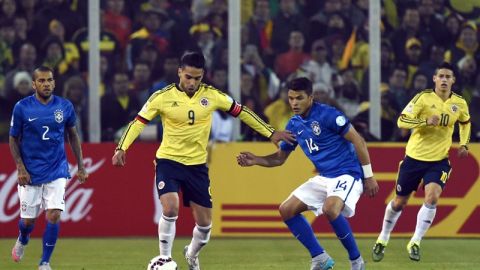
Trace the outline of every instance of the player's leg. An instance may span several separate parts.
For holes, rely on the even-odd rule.
[[[372,257],[373,261],[377,262],[382,260],[384,256],[384,253],[392,232],[401,214],[403,209],[406,205],[412,192],[415,191],[420,183],[426,168],[423,163],[415,160],[407,156],[399,165],[398,175],[395,189],[396,195],[394,199],[388,203],[386,207],[382,225],[382,229],[372,250]]]
[[[319,185],[318,176],[311,179],[293,191],[291,195],[280,205],[279,210],[283,220],[297,240],[299,240],[310,253],[312,260],[311,269],[330,269],[333,267],[334,263],[333,259],[327,254],[317,239],[310,224],[301,213],[309,209],[316,210],[316,214],[321,213],[321,209],[326,195],[326,190],[324,185]]]
[[[190,270],[195,270],[200,269],[200,265],[198,257],[201,250],[208,242],[210,238],[212,223],[212,201],[210,191],[210,181],[208,173],[208,168],[204,164],[198,165],[188,166],[188,177],[186,182],[182,185],[184,204],[189,205],[192,209],[193,216],[196,223],[192,235],[192,239],[189,245],[185,246],[184,251],[185,258]]]
[[[64,198],[65,194],[66,182],[66,178],[61,178],[45,184],[44,183],[42,196],[43,204],[46,211],[46,218],[47,224],[43,236],[42,254],[39,269],[50,269],[49,263],[57,241],[59,233],[60,219],[61,213],[65,208],[65,202]]]
[[[41,201],[41,187],[35,186],[25,185],[27,186],[18,186],[18,192],[20,203],[20,219],[18,224],[19,232],[19,236],[12,250],[12,258],[15,262],[19,262],[23,257],[25,250],[25,248],[29,241],[31,232],[33,231],[36,217],[37,217],[40,209]]]
[[[357,245],[355,238],[348,221],[345,217],[349,217],[354,216],[356,205],[363,191],[363,186],[360,179],[355,180],[352,176],[344,175],[333,179],[328,179],[327,199],[326,199],[322,209],[341,243],[347,251],[351,262],[351,269],[359,270],[365,268],[365,264]]]
[[[410,259],[417,261],[420,261],[420,242],[432,224],[436,213],[436,206],[446,182],[447,181],[451,171],[450,165],[447,159],[434,163],[424,175],[425,193],[425,200],[417,215],[417,220],[415,232],[408,244],[407,249]]]
[[[178,217],[179,205],[179,198],[178,194],[180,185],[178,179],[182,179],[185,177],[183,171],[183,165],[177,162],[165,159],[157,159],[155,162],[156,171],[155,176],[156,186],[158,194],[162,207],[162,215],[158,222],[159,252],[161,257],[172,258],[172,248],[176,233],[176,221]]]

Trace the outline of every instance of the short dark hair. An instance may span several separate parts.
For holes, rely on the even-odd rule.
[[[435,74],[434,72],[435,76],[439,70],[442,69],[446,69],[451,70],[454,76],[455,76],[455,70],[453,66],[449,63],[448,62],[444,62],[438,66],[435,70]]]
[[[311,95],[312,93],[312,83],[308,78],[304,77],[299,77],[289,81],[287,84],[287,88],[288,90],[299,91],[304,91],[308,94],[306,95]]]
[[[33,73],[33,77],[32,75],[33,80],[36,80],[36,76],[37,72],[51,72],[53,76],[54,72],[51,68],[50,68],[46,66],[41,66],[37,68],[36,68]]]
[[[201,69],[205,69],[205,59],[202,53],[194,51],[186,51],[182,56],[180,62],[180,67],[184,68],[182,67],[188,66],[197,68]]]

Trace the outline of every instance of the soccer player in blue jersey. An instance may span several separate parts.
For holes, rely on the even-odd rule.
[[[53,77],[53,71],[47,67],[39,67],[34,71],[32,84],[35,94],[21,100],[15,105],[12,116],[9,143],[12,156],[16,164],[18,175],[18,192],[20,204],[19,236],[12,250],[12,259],[18,263],[22,258],[36,219],[42,207],[46,212],[47,225],[43,237],[43,251],[38,270],[51,270],[49,262],[58,237],[60,216],[65,207],[65,202],[64,198],[67,178],[70,178],[69,169],[64,146],[64,133],[67,132],[69,142],[77,161],[78,167],[77,177],[80,183],[85,182],[88,176],[84,167],[80,141],[76,129],[76,116],[73,106],[70,101],[52,94],[55,86],[55,81]]]
[[[365,269],[365,264],[361,256],[349,224],[345,217],[352,217],[355,212],[355,206],[362,192],[366,193],[369,197],[375,196],[378,191],[378,185],[373,176],[369,155],[364,139],[358,134],[344,114],[332,107],[314,102],[312,94],[312,83],[306,78],[295,78],[288,83],[288,97],[290,105],[295,115],[289,121],[286,128],[296,135],[296,143],[292,145],[282,143],[278,152],[265,156],[257,156],[249,152],[242,152],[237,157],[238,164],[242,166],[260,165],[266,167],[273,167],[282,165],[298,144],[308,158],[313,162],[319,174],[310,179],[293,191],[291,195],[280,205],[279,210],[284,221],[292,233],[308,250],[312,258],[311,270],[318,270],[333,269],[334,262],[317,240],[309,223],[301,213],[311,209],[316,215],[325,214],[338,238],[348,252],[352,270]]]
[[[372,257],[374,262],[378,262],[382,260],[392,231],[411,195],[421,184],[425,191],[424,203],[418,211],[415,231],[407,246],[407,251],[411,260],[420,261],[420,242],[432,224],[436,213],[436,205],[449,177],[451,170],[448,154],[452,143],[452,136],[456,123],[459,123],[460,146],[457,154],[462,158],[468,155],[468,144],[470,139],[471,129],[470,116],[467,103],[463,97],[452,92],[451,88],[455,81],[453,67],[447,63],[443,63],[436,69],[433,79],[435,86],[433,90],[425,90],[417,94],[403,110],[397,122],[399,128],[413,129],[407,144],[405,158],[400,162],[398,176],[396,184],[396,197],[386,206],[381,232],[373,248]]]

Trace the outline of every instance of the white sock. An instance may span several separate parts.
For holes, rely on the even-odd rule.
[[[201,248],[207,244],[210,238],[211,230],[212,225],[211,224],[207,226],[203,227],[196,224],[196,226],[194,227],[192,240],[188,247],[188,251],[187,252],[190,257],[196,257],[198,256],[201,249]]]
[[[436,212],[436,206],[434,205],[429,205],[424,203],[420,209],[417,215],[417,222],[415,232],[411,240],[413,242],[420,242],[422,238],[430,227],[433,222]]]
[[[390,235],[395,226],[396,223],[402,212],[403,211],[398,211],[393,210],[392,205],[393,201],[392,201],[390,202],[389,202],[385,210],[384,220],[383,221],[382,230],[378,238],[378,240],[385,241],[383,242],[388,242],[390,237]]]
[[[160,255],[163,256],[171,257],[171,253],[176,231],[176,224],[177,216],[173,217],[167,217],[162,214],[161,218],[159,220],[158,227],[159,245]]]

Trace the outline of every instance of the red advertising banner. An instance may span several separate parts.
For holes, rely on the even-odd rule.
[[[121,169],[110,165],[115,144],[83,144],[84,163],[90,176],[88,182],[80,185],[75,177],[69,181],[66,192],[66,209],[62,214],[61,237],[157,236],[157,223],[162,211],[154,185],[154,168],[153,161],[158,144],[135,143],[127,153],[127,165]],[[233,143],[217,145],[213,150],[210,168],[210,177],[212,181],[213,211],[213,236],[289,236],[289,232],[279,217],[278,206],[296,187],[314,175],[313,167],[300,150],[295,151],[283,166],[275,168],[250,167],[244,169],[236,164],[235,154],[247,150],[259,154],[268,154],[276,150],[270,143]],[[480,202],[477,197],[480,192],[480,145],[470,145],[470,156],[459,160],[454,146],[450,155],[453,171],[437,207],[437,214],[428,235],[439,237],[480,237]],[[380,193],[373,199],[363,197],[358,201],[356,215],[349,220],[357,236],[376,236],[380,230],[385,206],[394,195],[395,181],[398,163],[404,157],[404,144],[370,144],[369,149],[375,175],[380,187]],[[0,237],[14,237],[18,235],[19,203],[17,193],[17,176],[15,167],[7,144],[0,144]],[[417,212],[423,201],[423,191],[419,190],[411,199],[395,228],[394,235],[401,236],[409,235],[414,231]],[[181,207],[177,224],[177,235],[190,237],[194,223],[190,209]],[[324,217],[317,218],[308,212],[307,217],[319,235],[332,236],[331,228]],[[39,226],[45,222],[42,213],[38,219]],[[34,230],[34,236],[41,236],[42,230]],[[75,164],[71,166],[72,177],[76,171]],[[75,160],[68,149],[70,163]]]
[[[115,148],[115,144],[83,144],[84,163],[90,176],[87,182],[80,185],[74,176],[68,183],[66,191],[66,208],[61,217],[61,237],[78,236],[106,237],[111,236],[156,236],[158,219],[161,215],[162,210],[154,188],[154,168],[153,161],[158,145],[137,143],[127,153],[127,165],[122,168],[112,167],[111,158]],[[17,176],[16,169],[7,144],[0,144],[0,237],[15,237],[18,233],[17,223],[19,218],[19,202],[17,194]],[[190,235],[193,228],[193,220],[189,208],[182,208],[179,215],[179,222],[177,222],[177,231],[179,235]],[[68,159],[70,163],[75,161],[70,150],[68,150]],[[71,166],[71,176],[75,175],[77,168],[76,164]],[[41,224],[45,223],[43,212],[37,220]],[[34,231],[34,236],[39,236],[43,233],[43,229]]]

